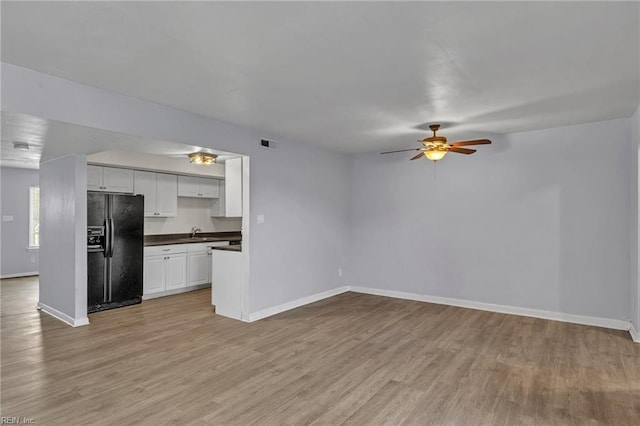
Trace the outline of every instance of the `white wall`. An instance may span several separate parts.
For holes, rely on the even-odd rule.
[[[640,179],[639,173],[640,153],[640,106],[631,119],[631,139],[632,143],[630,157],[632,164],[632,173],[631,180],[632,184],[631,197],[631,210],[634,215],[630,234],[632,238],[631,249],[631,295],[630,299],[631,305],[631,318],[636,330],[640,331],[640,277],[639,273],[640,261],[640,207],[639,203]]]
[[[632,167],[630,156],[630,120],[625,119],[507,135],[494,141],[492,146],[480,146],[473,156],[449,154],[437,166],[437,178],[432,163],[427,160],[409,161],[410,153],[357,155],[353,158],[351,171],[350,250],[352,262],[349,277],[351,285],[611,319],[630,320],[630,230],[632,215],[629,198]]]
[[[120,95],[7,64],[2,62],[2,110],[28,114],[39,117],[154,139],[171,141],[249,155],[251,159],[251,211],[250,266],[250,313],[344,285],[343,277],[337,277],[337,268],[343,266],[346,253],[347,211],[347,156],[308,145],[289,142],[277,137],[176,109]],[[269,151],[258,147],[260,137],[277,139],[279,151]],[[255,214],[265,214],[265,224],[255,224]]]
[[[73,325],[82,325],[87,323],[87,271],[86,260],[87,256],[86,239],[87,219],[86,160],[84,156],[70,155],[42,163],[40,167],[41,239],[41,254],[39,286],[39,306],[45,311]]]
[[[1,216],[13,216],[13,221],[0,221],[0,237],[1,241],[0,256],[0,277],[31,275],[38,273],[38,265],[39,251],[27,251],[29,240],[29,187],[39,185],[39,174],[38,170],[5,167],[0,167],[1,201]]]
[[[145,235],[183,233],[189,233],[194,226],[200,228],[202,232],[215,232],[240,231],[242,226],[242,218],[211,218],[211,206],[212,200],[187,197],[178,197],[177,208],[177,216],[166,218],[145,218]]]
[[[632,270],[630,233],[636,213],[632,203],[631,120],[620,120],[508,135],[470,157],[450,154],[439,165],[435,179],[432,164],[424,160],[409,162],[408,155],[358,155],[350,158],[335,152],[292,142],[194,114],[100,90],[3,63],[2,76],[2,109],[70,123],[151,138],[185,143],[251,155],[250,313],[347,284],[386,289],[605,318],[627,320],[631,318],[630,289]],[[278,139],[279,152],[267,151],[258,147],[259,137]],[[255,224],[257,214],[265,215],[265,224]],[[345,267],[345,277],[336,276],[338,267]]]

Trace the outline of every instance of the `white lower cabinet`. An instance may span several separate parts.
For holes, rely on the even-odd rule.
[[[165,256],[160,255],[156,256],[149,256],[145,255],[144,259],[143,270],[144,277],[143,282],[143,294],[145,295],[160,292],[165,290],[165,270],[164,266],[165,262]]]
[[[184,254],[174,254],[166,256],[165,269],[165,284],[167,290],[182,288],[186,286],[186,274],[187,270],[186,265],[186,255]]]
[[[212,267],[212,257],[210,247],[228,245],[228,240],[218,242],[200,243],[145,247],[144,251],[143,288],[143,296],[163,296],[167,292],[172,294],[181,289],[190,290],[194,287],[211,283]]]
[[[186,287],[186,274],[187,270],[186,259],[186,247],[183,245],[170,245],[168,246],[162,246],[146,247],[144,251],[143,277],[143,296],[166,291],[178,289]]]
[[[206,250],[205,251],[191,252],[187,253],[188,273],[187,282],[189,286],[210,283],[210,276],[209,272],[211,263],[211,259]]]

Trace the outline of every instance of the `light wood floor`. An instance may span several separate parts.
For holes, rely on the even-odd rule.
[[[91,325],[74,329],[34,309],[37,299],[37,278],[2,280],[1,370],[1,415],[27,417],[40,425],[141,424],[300,424],[531,425],[636,425],[640,424],[640,345],[633,343],[626,332],[381,297],[348,293],[248,325],[211,314],[209,289],[153,300],[141,305],[90,315]]]

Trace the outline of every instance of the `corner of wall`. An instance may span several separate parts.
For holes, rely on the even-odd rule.
[[[74,326],[88,324],[87,311],[87,282],[88,278],[87,269],[87,250],[86,246],[87,220],[87,167],[86,156],[82,155],[74,155],[75,169],[75,309]]]
[[[631,254],[631,277],[630,288],[632,335],[635,330],[634,341],[638,341],[638,330],[640,330],[640,201],[640,105],[635,112],[631,119],[631,149],[632,173],[631,192],[630,196],[631,202],[631,207],[633,218],[632,220],[630,256]]]

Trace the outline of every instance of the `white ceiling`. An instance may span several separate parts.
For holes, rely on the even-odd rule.
[[[223,163],[225,159],[237,156],[236,154],[208,149],[192,145],[187,145],[166,141],[148,139],[109,131],[49,120],[18,113],[2,111],[0,115],[2,154],[0,160],[0,165],[10,167],[30,168],[37,169],[40,162],[72,153],[83,155],[90,155],[107,151],[120,150],[145,154],[160,154],[171,157],[183,158],[187,162],[187,154],[198,151],[207,151],[217,154],[219,162]],[[31,148],[27,151],[17,150],[12,146],[14,141],[27,142]],[[149,168],[152,169],[154,161],[149,161]],[[95,158],[104,158],[99,156]]]
[[[467,138],[630,116],[638,106],[640,89],[639,2],[452,2],[448,3],[384,2],[351,3],[319,2],[312,3],[270,2],[248,3],[196,2],[2,2],[2,61],[261,130],[295,141],[315,143],[347,152],[362,152],[413,146],[416,139],[426,136],[426,123],[444,122],[443,134],[451,138]]]

